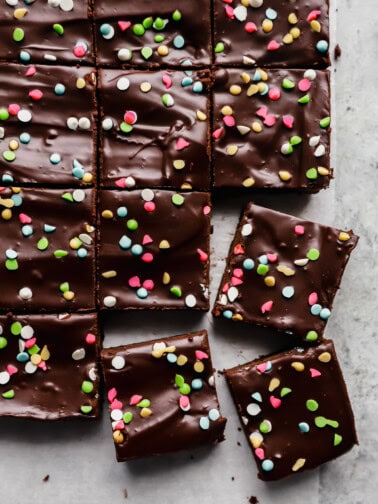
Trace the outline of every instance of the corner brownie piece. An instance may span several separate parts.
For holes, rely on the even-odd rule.
[[[22,2],[15,0],[4,0],[0,14],[0,31],[2,38],[2,43],[0,47],[0,60],[4,60],[25,63],[33,62],[58,64],[62,63],[74,65],[80,63],[94,64],[91,21],[92,11],[90,0],[26,0]]]
[[[98,368],[99,350],[99,341],[96,314],[62,314],[16,316],[11,314],[0,316],[0,416],[20,417],[47,420],[56,420],[66,418],[96,418],[100,412],[99,395],[100,380]]]
[[[151,0],[120,2],[116,0],[97,0],[94,4],[95,34],[97,53],[97,63],[101,65],[121,65],[125,64],[150,66],[163,65],[205,65],[211,63],[210,0],[165,0],[159,3]]]
[[[94,248],[95,198],[94,190],[88,189],[64,190],[42,189],[24,189],[12,187],[0,189],[0,231],[2,239],[0,243],[1,273],[0,306],[2,311],[23,311],[34,312],[75,311],[95,308],[95,252]]]
[[[209,102],[208,97],[209,71],[168,71],[154,72],[132,71],[100,70],[100,98],[102,129],[101,165],[100,169],[102,186],[115,187],[161,187],[208,190],[210,186],[209,136]]]
[[[200,332],[102,350],[101,356],[104,373],[117,458],[118,462],[149,456],[179,451],[211,443],[215,444],[223,440],[226,421],[220,414],[207,335],[206,330]]]
[[[350,450],[357,441],[353,414],[340,367],[331,340],[325,340],[315,348],[302,349],[298,348],[272,356],[259,359],[226,371],[225,375],[228,383],[246,435],[250,443],[258,468],[258,477],[267,481],[280,479],[299,472],[314,468],[325,462],[332,460]]]
[[[96,87],[96,73],[92,67],[72,68],[55,66],[49,67],[40,65],[27,67],[22,65],[0,64],[0,175],[2,184],[27,183],[50,185],[66,185],[75,186],[93,181],[96,173]]]
[[[210,215],[210,195],[206,193],[179,193],[168,191],[145,189],[128,192],[104,190],[100,191],[99,213],[100,217],[99,255],[99,305],[101,309],[188,309],[208,310]]]
[[[329,0],[240,0],[214,0],[214,44],[215,60],[216,64],[235,65],[249,65],[302,68],[311,67],[325,68],[330,64],[329,53]]]
[[[281,213],[249,203],[240,221],[230,251],[213,314],[235,321],[243,321],[265,326],[271,326],[312,342],[321,338],[327,321],[330,316],[334,297],[339,287],[344,269],[351,253],[359,238],[350,231],[347,232]]]
[[[328,187],[332,173],[330,166],[330,99],[329,76],[328,71],[302,70],[251,70],[223,69],[217,71],[213,92],[214,105],[213,110],[213,145],[214,187],[248,187],[282,189],[291,189],[313,192]]]

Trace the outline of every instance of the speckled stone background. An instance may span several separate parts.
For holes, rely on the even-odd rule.
[[[0,418],[0,503],[23,504],[31,502],[47,502],[57,504],[144,504],[152,502],[159,504],[248,504],[250,497],[255,496],[260,504],[373,504],[377,502],[378,470],[378,377],[377,373],[378,351],[378,264],[377,260],[378,222],[378,3],[372,0],[333,0],[333,23],[337,27],[332,46],[340,44],[343,56],[334,64],[333,155],[336,177],[331,189],[314,196],[274,196],[253,198],[258,203],[339,227],[352,228],[362,238],[349,263],[325,335],[334,339],[347,383],[355,413],[360,445],[341,458],[325,465],[320,469],[273,484],[257,481],[255,464],[244,436],[238,429],[239,423],[222,377],[218,378],[219,393],[223,412],[229,419],[226,431],[227,440],[217,447],[125,464],[116,464],[109,420],[106,414],[99,422],[45,424]],[[200,328],[209,328],[214,364],[218,370],[251,360],[260,354],[275,351],[288,344],[279,336],[239,324],[214,323],[210,314],[134,314],[106,317],[105,346],[182,333]],[[215,200],[211,288],[213,296],[219,283],[227,250],[242,206],[248,198],[219,199]],[[41,481],[48,473],[50,477],[47,482]]]

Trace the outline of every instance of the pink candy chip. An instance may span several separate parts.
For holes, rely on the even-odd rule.
[[[129,21],[118,21],[118,25],[121,30],[121,31],[125,31],[126,30],[131,26],[131,22]]]
[[[130,278],[128,282],[130,287],[135,288],[139,288],[141,286],[140,279],[138,276],[134,276]]]
[[[276,409],[280,407],[282,402],[281,399],[278,398],[274,396],[270,396],[270,398],[269,399],[272,406],[272,407]]]
[[[111,402],[110,406],[111,410],[118,409],[122,409],[123,405],[119,400],[115,399]]]
[[[206,262],[208,259],[208,254],[201,249],[200,250],[198,247],[197,252],[199,255],[200,259],[202,262]]]
[[[311,307],[312,306],[317,303],[318,299],[318,296],[316,292],[312,292],[308,297],[308,303]]]
[[[40,100],[43,96],[43,92],[37,89],[34,89],[29,92],[29,97],[36,101]]]
[[[11,375],[12,375],[18,372],[18,368],[10,364],[8,365],[7,365],[6,369],[10,376]]]
[[[276,118],[272,115],[268,114],[264,120],[264,124],[269,127],[272,127],[276,122]]]
[[[153,201],[149,201],[144,203],[144,209],[148,212],[153,212],[155,210],[156,206],[154,202]]]
[[[188,411],[190,408],[190,402],[188,397],[183,395],[181,395],[179,401],[180,408],[184,411]]]
[[[309,22],[317,19],[317,17],[321,15],[321,11],[319,10],[315,10],[311,11],[307,18],[308,23]]]
[[[316,369],[312,368],[310,368],[311,377],[314,378],[321,376],[321,372]]]
[[[231,283],[233,286],[237,286],[243,284],[243,280],[239,279],[241,278],[236,277],[232,277],[231,279]]]
[[[296,225],[294,229],[295,234],[299,235],[303,235],[305,231],[304,227],[301,225]]]
[[[267,256],[268,261],[271,263],[272,263],[276,262],[278,258],[276,254],[268,253]]]
[[[267,48],[269,51],[273,51],[278,50],[281,46],[277,41],[273,40],[271,40],[267,46]]]
[[[124,121],[128,124],[132,125],[136,123],[137,121],[137,115],[135,111],[126,111],[124,115]]]
[[[222,135],[224,131],[223,128],[219,128],[215,130],[214,130],[212,134],[212,137],[216,139],[219,139]]]
[[[265,119],[267,117],[268,113],[267,107],[262,107],[258,109],[256,113],[257,116]]]
[[[288,129],[292,129],[294,124],[294,117],[289,115],[286,115],[282,117],[282,119],[284,126],[288,128]]]
[[[20,110],[22,108],[17,104],[10,104],[8,107],[8,111],[10,115],[16,116]]]
[[[256,447],[255,452],[256,457],[260,459],[261,460],[263,460],[265,458],[265,454],[263,449],[261,448],[257,448]]]
[[[234,117],[230,115],[226,115],[225,117],[224,115],[223,122],[224,122],[226,126],[231,127],[235,126],[235,121]]]
[[[261,306],[261,310],[262,314],[265,314],[267,312],[271,311],[271,310],[273,306],[273,302],[274,301],[270,300],[266,302]]]
[[[94,334],[90,333],[89,332],[86,336],[86,343],[89,344],[94,344],[96,341],[96,336]]]
[[[107,396],[109,403],[112,403],[116,397],[117,395],[117,390],[114,388],[113,388],[108,391]]]
[[[227,5],[228,6],[225,6],[226,15],[229,17],[227,18],[234,19],[234,9],[231,7]]]
[[[244,27],[245,29],[248,33],[252,33],[256,31],[257,31],[257,27],[255,23],[251,22],[247,22]]]
[[[190,143],[185,140],[185,139],[181,137],[176,140],[176,150],[179,151],[180,151],[190,146]]]
[[[121,188],[125,188],[126,186],[126,179],[124,178],[119,178],[121,179],[117,179],[115,182],[116,185]]]
[[[144,253],[141,257],[142,261],[146,263],[149,263],[153,262],[154,258],[153,254],[151,253]]]
[[[19,215],[19,219],[22,225],[23,224],[30,224],[32,221],[31,216],[30,218],[27,214],[21,213]]]
[[[267,369],[267,363],[261,363],[256,366],[257,371],[261,373],[264,373]]]
[[[143,245],[145,245],[149,244],[153,242],[153,239],[147,234],[145,235],[144,236],[142,242]]]
[[[29,66],[26,71],[25,74],[26,77],[30,77],[34,75],[35,75],[36,71],[36,68],[33,66]]]
[[[209,205],[205,205],[207,206],[204,206],[203,211],[204,215],[209,215],[211,211],[211,207]]]
[[[149,279],[148,279],[143,282],[143,286],[146,290],[151,291],[154,289],[154,284],[153,280]]]
[[[84,45],[79,44],[75,46],[73,50],[73,54],[78,58],[82,58],[86,55],[87,49]]]
[[[130,406],[132,406],[138,404],[143,398],[144,397],[138,394],[134,394],[130,399]]]
[[[306,92],[310,90],[311,86],[311,81],[308,79],[303,79],[299,81],[298,85],[298,89],[303,92]]]
[[[169,74],[163,74],[162,79],[163,82],[167,90],[168,89],[172,86],[172,80]]]
[[[275,101],[279,100],[281,96],[281,92],[280,92],[279,88],[271,88],[268,93],[269,98],[273,101]]]
[[[195,353],[196,360],[199,360],[208,359],[209,357],[207,353],[201,350],[196,350]]]

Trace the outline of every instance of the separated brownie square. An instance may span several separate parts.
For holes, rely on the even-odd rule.
[[[2,311],[25,311],[32,312],[76,311],[95,309],[95,252],[94,248],[95,218],[95,192],[90,189],[63,190],[20,188],[0,188],[0,231],[2,238],[0,243],[1,273],[0,305]]]
[[[225,375],[246,435],[250,443],[257,465],[259,478],[267,481],[280,479],[316,467],[325,462],[332,460],[350,450],[357,442],[353,414],[345,385],[332,340],[324,340],[318,347],[304,349],[298,348],[268,357],[261,358],[226,371]]]
[[[230,250],[225,270],[213,311],[213,315],[235,321],[243,321],[265,326],[271,326],[311,342],[317,341],[322,335],[328,319],[331,315],[333,301],[350,255],[359,238],[350,231],[344,231],[298,218],[249,203],[239,222]]]
[[[304,70],[270,70],[256,69],[252,70],[223,69],[216,71],[213,92],[214,105],[213,110],[213,151],[214,185],[217,189],[224,187],[286,189],[315,192],[328,187],[332,174],[330,166],[330,99],[329,76],[328,71]]]
[[[93,64],[94,60],[91,19],[92,15],[91,0],[27,0],[23,2],[16,0],[4,0],[0,14],[0,32],[2,36],[2,42],[0,48],[0,60],[27,63],[59,64],[63,63],[73,65],[82,63]]]
[[[99,251],[99,308],[106,309],[187,309],[207,310],[209,305],[208,294],[209,277],[210,197],[209,193],[179,193],[168,191],[145,189],[128,192],[122,191],[101,190],[99,206],[100,222]]]
[[[175,66],[208,65],[211,61],[211,31],[210,0],[165,0],[161,2],[155,2],[151,0],[121,2],[116,0],[97,0],[94,4],[95,34],[97,53],[97,63],[101,65],[140,65],[147,66],[168,65]]]
[[[100,101],[102,128],[101,134],[102,144],[100,159],[101,185],[111,187],[162,187],[178,189],[193,189],[208,190],[210,186],[210,168],[209,153],[210,149],[209,130],[209,72],[205,70],[201,71],[161,71],[157,72],[133,71],[100,70]]]
[[[220,414],[208,340],[206,330],[200,332],[102,350],[101,355],[117,459],[119,462],[144,457],[174,452],[208,444],[215,444],[223,440],[226,421]]]
[[[71,67],[34,65],[30,66],[7,64],[0,64],[0,175],[2,184],[21,184],[65,185],[76,186],[94,181],[96,170],[96,115],[96,74],[93,68],[83,67]]]
[[[312,67],[325,68],[330,64],[329,53],[329,0],[240,0],[214,0],[214,50],[216,63],[226,65],[256,65],[261,66],[303,68]]]
[[[66,418],[93,418],[98,416],[100,411],[99,396],[99,386],[100,382],[98,366],[99,352],[99,343],[96,313],[76,314],[61,313],[57,314],[6,315],[0,317],[0,416],[8,416],[30,418],[44,420],[56,420]]]

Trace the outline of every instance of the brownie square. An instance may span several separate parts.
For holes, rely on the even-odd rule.
[[[358,241],[358,237],[351,231],[344,231],[281,213],[249,203],[239,223],[230,250],[225,270],[213,312],[215,316],[235,321],[243,321],[265,326],[270,326],[312,342],[321,338],[327,321],[330,316],[335,295],[340,284],[344,269],[351,253]]]
[[[232,0],[214,0],[214,46],[215,60],[216,64],[233,65],[256,65],[260,66],[305,68],[310,67],[325,68],[330,64],[329,53],[329,0],[311,0],[307,1],[299,0],[247,0],[239,2]]]
[[[0,190],[0,230],[2,238],[0,244],[1,269],[0,290],[0,306],[2,311],[23,311],[34,312],[75,311],[95,308],[95,252],[94,248],[95,198],[94,190],[88,189],[63,190],[43,189],[24,189],[12,187]]]
[[[144,457],[174,452],[208,444],[215,444],[223,440],[226,421],[220,414],[208,340],[206,330],[194,333],[102,350],[101,355],[117,459],[119,462]]]
[[[208,310],[210,215],[210,195],[206,193],[179,193],[168,191],[145,189],[128,192],[120,191],[101,190],[99,206],[100,220],[99,253],[99,308],[104,309],[187,309]]]
[[[122,2],[115,0],[96,0],[94,5],[95,35],[97,51],[97,63],[101,65],[141,65],[145,66],[172,65],[176,66],[205,65],[211,63],[210,0],[164,0],[164,2],[155,2],[151,0],[143,0],[143,2]]]
[[[330,167],[330,99],[329,76],[328,71],[302,70],[266,70],[260,69],[244,71],[235,69],[223,69],[216,72],[213,94],[214,98],[213,117],[213,143],[214,187],[224,187],[288,189],[315,192],[328,186],[333,173]]]
[[[10,314],[0,317],[0,416],[20,417],[47,420],[56,420],[66,418],[97,418],[100,410],[99,397],[99,389],[100,381],[98,368],[99,350],[99,341],[96,314],[74,314],[62,313],[43,315],[37,314],[17,316]]]
[[[81,63],[94,64],[91,21],[92,13],[90,0],[30,0],[22,2],[15,0],[4,0],[0,14],[0,31],[2,38],[2,43],[0,47],[0,60],[28,63],[58,64],[62,63],[74,65]]]
[[[100,70],[100,98],[102,129],[101,163],[100,168],[102,186],[115,187],[160,187],[209,190],[210,186],[209,136],[209,71],[163,71],[159,72]]]
[[[97,108],[95,91],[96,85],[96,74],[93,68],[83,67],[31,66],[0,64],[0,147],[1,155],[0,159],[1,179],[2,184],[21,183],[51,185],[67,185],[74,186],[93,182],[96,172],[96,124]]]
[[[225,375],[246,435],[257,463],[259,478],[267,481],[280,479],[316,467],[325,462],[332,460],[348,451],[358,442],[353,415],[345,384],[332,341],[324,340],[318,347],[304,349],[298,348],[268,357],[261,358],[226,371]]]

